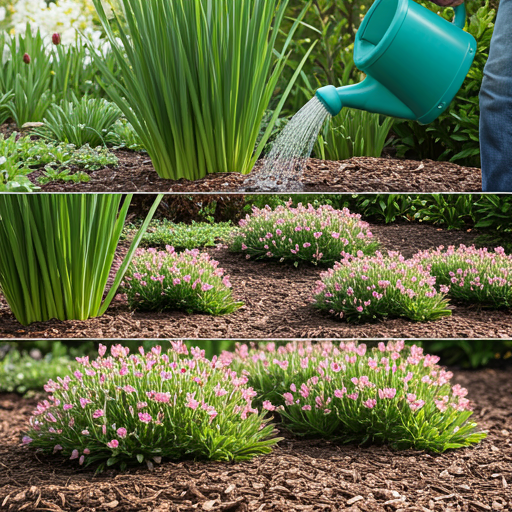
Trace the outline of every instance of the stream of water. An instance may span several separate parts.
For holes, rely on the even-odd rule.
[[[293,117],[276,140],[270,152],[265,159],[262,169],[254,173],[250,179],[250,189],[267,192],[286,192],[290,191],[299,192],[303,190],[303,184],[301,180],[306,165],[322,127],[329,114],[318,98],[314,97]]]

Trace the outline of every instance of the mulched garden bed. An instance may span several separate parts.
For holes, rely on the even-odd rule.
[[[83,469],[60,459],[44,459],[19,446],[20,436],[36,403],[36,399],[23,399],[14,395],[0,395],[0,509],[11,511],[32,510],[59,511],[63,510],[98,511],[192,511],[196,510],[245,512],[254,511],[314,511],[389,512],[394,510],[428,512],[456,511],[475,512],[512,510],[512,368],[497,370],[455,371],[454,381],[468,388],[470,397],[475,403],[475,418],[480,428],[489,431],[488,438],[475,447],[434,455],[416,451],[394,452],[389,447],[338,445],[322,440],[304,440],[286,436],[271,454],[248,462],[235,464],[194,462],[164,463],[151,472],[144,469],[134,469],[124,473],[109,470],[97,477],[92,469]]]
[[[245,305],[233,314],[220,317],[180,312],[150,313],[130,311],[126,303],[120,301],[114,302],[103,317],[82,321],[51,321],[23,327],[15,319],[4,300],[0,297],[0,336],[6,338],[75,338],[156,339],[160,338],[215,339],[338,338],[413,338],[417,339],[436,338],[512,338],[512,310],[492,311],[473,306],[453,304],[453,315],[434,322],[416,323],[403,319],[392,319],[370,324],[355,325],[336,320],[315,310],[310,302],[311,293],[322,269],[309,265],[294,266],[273,262],[247,261],[243,255],[230,253],[225,246],[208,250],[231,277],[235,299],[244,301]],[[418,251],[445,245],[474,244],[477,232],[450,231],[423,224],[395,224],[387,226],[372,226],[372,230],[386,249],[399,250],[408,258]]]
[[[448,162],[402,160],[387,158],[358,157],[345,161],[335,162],[310,159],[302,181],[305,192],[437,192],[482,192],[481,169],[464,167]],[[57,181],[41,186],[43,192],[225,192],[259,192],[251,185],[251,180],[262,163],[257,164],[252,174],[246,176],[236,173],[217,173],[193,182],[185,180],[172,181],[159,178],[154,169],[148,155],[129,151],[114,151],[119,160],[119,166],[115,168],[106,168],[96,171],[85,171],[90,177],[89,183],[77,183]],[[37,185],[37,178],[44,173],[40,169],[27,176]]]

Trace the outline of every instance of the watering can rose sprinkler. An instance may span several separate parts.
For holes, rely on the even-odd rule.
[[[422,124],[430,124],[443,113],[454,98],[465,80],[476,54],[477,44],[475,39],[463,30],[466,22],[466,10],[464,4],[455,7],[455,16],[453,24],[412,0],[377,0],[366,15],[356,35],[354,50],[354,61],[356,66],[368,76],[359,84],[337,88],[329,86],[318,89],[316,96],[331,116],[336,116],[344,106],[398,118],[415,120]]]

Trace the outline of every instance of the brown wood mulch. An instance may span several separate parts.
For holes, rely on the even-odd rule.
[[[346,161],[336,162],[311,159],[308,164],[302,180],[305,192],[345,192],[349,193],[364,192],[482,192],[481,169],[464,167],[448,162],[403,160],[388,158],[357,157]],[[159,178],[154,169],[148,155],[129,151],[120,150],[114,152],[119,159],[119,166],[115,168],[106,168],[96,171],[85,171],[90,177],[90,182],[77,184],[70,182],[55,181],[41,186],[41,192],[173,192],[177,193],[192,192],[208,193],[217,192],[258,192],[251,182],[262,162],[257,163],[254,172],[246,176],[236,173],[217,173],[193,182],[185,180],[172,181]],[[31,173],[28,177],[37,184],[37,179],[42,173],[41,169]]]
[[[230,253],[225,246],[208,250],[231,277],[234,298],[246,303],[241,309],[230,315],[218,317],[174,311],[161,313],[131,312],[123,301],[114,302],[103,317],[82,321],[50,321],[23,327],[15,319],[4,300],[0,298],[0,338],[24,338],[155,339],[159,338],[216,339],[353,338],[412,338],[417,339],[446,338],[512,338],[512,310],[493,311],[473,306],[452,304],[453,314],[438,321],[417,323],[402,319],[390,319],[371,324],[355,325],[336,320],[315,310],[310,302],[311,293],[322,269],[312,266],[302,265],[298,268],[277,262],[247,261],[243,255]],[[372,226],[372,230],[385,248],[400,251],[408,258],[416,252],[442,245],[474,244],[476,232],[449,231],[429,225],[415,224],[395,224],[387,226]]]
[[[56,458],[43,458],[20,446],[20,436],[36,403],[36,399],[23,399],[13,395],[0,395],[0,509],[8,511],[34,510],[99,512],[104,511],[230,511],[234,512],[265,511],[288,512],[294,511],[407,512],[475,512],[512,510],[512,368],[496,370],[455,371],[454,381],[469,388],[469,396],[475,403],[474,418],[482,430],[488,431],[488,438],[479,445],[438,455],[412,450],[397,452],[385,446],[338,445],[324,440],[307,440],[294,438],[286,434],[272,454],[242,463],[163,462],[152,472],[145,469],[132,469],[123,473],[112,469],[95,477],[93,469],[77,469],[76,464]]]

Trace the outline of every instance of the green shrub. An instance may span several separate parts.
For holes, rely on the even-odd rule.
[[[385,443],[399,449],[411,448],[439,452],[472,445],[484,439],[486,434],[477,430],[476,424],[469,421],[472,414],[470,401],[466,398],[467,390],[458,385],[450,386],[451,373],[438,366],[439,356],[423,355],[423,349],[416,346],[405,347],[403,342],[379,343],[378,347],[368,351],[366,345],[352,342],[337,345],[327,342],[316,344],[295,342],[276,349],[273,343],[261,350],[248,350],[247,346],[239,347],[233,366],[244,373],[267,410],[274,410],[276,406],[285,427],[295,434],[310,437],[322,437],[342,442]],[[233,357],[225,354],[221,360],[228,362]]]
[[[48,401],[41,402],[30,420],[31,428],[23,439],[24,443],[49,455],[56,453],[86,466],[96,464],[100,470],[107,466],[119,465],[123,469],[130,465],[146,462],[149,468],[165,459],[178,460],[189,458],[228,461],[248,460],[258,455],[269,453],[276,442],[273,427],[259,410],[252,406],[253,391],[245,386],[246,378],[237,376],[217,360],[208,361],[200,349],[192,349],[190,357],[184,344],[173,343],[174,349],[163,355],[159,346],[146,353],[128,356],[128,349],[118,345],[111,348],[112,356],[105,357],[106,347],[100,346],[100,355],[93,365],[86,357],[80,360],[82,367],[70,377],[48,382],[45,388],[49,395]]]
[[[205,313],[213,315],[222,315],[232,313],[244,304],[233,300],[229,276],[224,275],[224,270],[218,267],[218,262],[212,260],[208,254],[195,250],[178,253],[173,248],[168,246],[165,252],[154,249],[138,249],[129,266],[119,292],[125,293],[129,304],[133,308],[146,311],[185,310],[190,313]]]
[[[14,350],[7,353],[6,357],[0,361],[0,392],[14,392],[22,394],[32,390],[37,391],[43,390],[44,384],[50,379],[57,379],[57,377],[64,377],[72,372],[68,368],[74,366],[74,362],[64,354],[57,355],[57,350],[53,351],[40,360],[36,360],[28,354]]]
[[[274,210],[268,206],[262,209],[254,208],[251,215],[247,215],[245,220],[240,221],[240,231],[232,241],[231,249],[236,252],[244,252],[248,258],[255,257],[259,259],[278,259],[282,261],[305,261],[309,263],[328,265],[339,259],[342,252],[353,253],[360,251],[366,254],[373,253],[378,246],[366,222],[362,221],[360,216],[345,210],[336,210],[330,206],[321,206],[316,209],[311,205],[307,207],[300,204],[294,209],[290,200],[285,206],[277,206]]]
[[[300,71],[300,64],[288,84],[265,135],[255,149],[261,123],[276,88],[278,79],[286,65],[290,41],[303,16],[295,21],[283,46],[277,49],[276,42],[289,0],[181,0],[170,3],[166,0],[120,0],[114,9],[116,32],[108,20],[101,0],[93,0],[104,30],[112,47],[122,78],[117,78],[106,66],[102,56],[90,45],[97,67],[101,70],[107,93],[120,108],[139,136],[160,176],[169,179],[200,179],[210,172],[250,172],[263,149],[284,102]]]
[[[435,250],[421,252],[414,256],[415,261],[429,269],[431,274],[437,276],[437,286],[454,299],[472,304],[478,304],[493,308],[512,307],[512,256],[505,254],[503,248],[496,248],[492,253],[486,248],[478,249],[461,245],[456,249],[452,245],[445,251],[443,245]]]
[[[147,218],[117,274],[111,289],[104,299],[110,271],[132,196],[128,196],[123,203],[121,194],[68,194],[64,195],[42,194],[38,195],[4,195],[0,197],[0,289],[17,320],[24,325],[52,319],[67,320],[83,320],[102,315],[108,307],[136,248],[162,197],[158,196]]]
[[[357,257],[346,255],[331,269],[321,274],[321,278],[313,292],[314,296],[313,303],[316,308],[351,322],[367,322],[383,318],[403,317],[418,322],[435,320],[451,314],[444,292],[438,292],[435,287],[436,281],[435,275],[428,272],[426,266],[415,260],[405,260],[399,253],[390,253],[386,258],[378,251],[375,256],[369,257],[359,253]]]
[[[173,247],[177,250],[192,249],[206,247],[214,247],[217,243],[229,240],[233,232],[238,231],[230,222],[210,224],[212,223],[200,223],[192,222],[192,224],[175,224],[164,219],[161,221],[155,221],[148,229],[141,241],[141,247],[156,247],[163,248],[168,245]]]
[[[444,363],[448,365],[459,365],[466,368],[475,368],[484,367],[495,361],[506,361],[512,358],[512,341],[480,340],[452,340],[448,341],[429,340],[421,342],[421,346],[430,353],[434,353],[440,356]]]
[[[78,99],[75,94],[71,92],[71,101],[64,100],[59,104],[54,104],[47,110],[44,120],[44,126],[33,131],[44,139],[73,145],[78,148],[88,145],[92,147],[105,146],[107,137],[122,114],[116,105],[105,100],[85,97]]]

